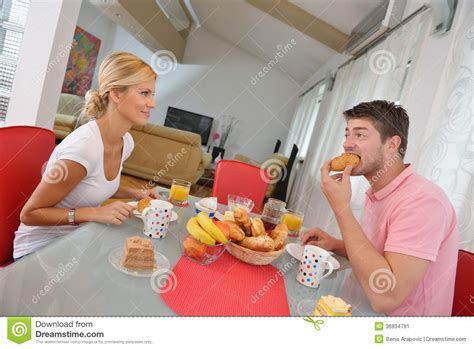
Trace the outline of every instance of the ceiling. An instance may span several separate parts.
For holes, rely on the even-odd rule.
[[[292,3],[315,16],[330,24],[346,34],[350,34],[355,25],[362,21],[367,14],[382,4],[386,0],[338,0],[334,1],[324,0],[288,0]]]
[[[279,53],[279,49],[294,40],[296,44],[279,59],[276,66],[290,78],[301,85],[337,52],[320,42],[243,0],[190,0],[193,9],[203,27],[231,43],[268,63]],[[347,34],[368,14],[386,0],[289,0],[292,4],[332,26],[341,32]]]
[[[387,0],[138,0],[89,0],[115,22],[127,30],[153,52],[165,49],[173,52],[180,63],[185,50],[187,38],[192,22],[219,36],[232,45],[240,48],[267,63],[271,62],[291,80],[301,86],[320,68],[336,54],[342,52],[352,30],[361,21],[374,9]]]

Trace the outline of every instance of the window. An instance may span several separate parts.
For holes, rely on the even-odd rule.
[[[18,61],[25,26],[30,2],[30,0],[5,0],[0,3],[0,121],[4,122],[12,88],[14,76]]]

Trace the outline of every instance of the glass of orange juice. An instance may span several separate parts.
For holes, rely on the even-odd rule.
[[[285,213],[283,215],[281,219],[281,222],[287,225],[288,229],[288,234],[289,236],[298,237],[300,231],[303,224],[304,214],[300,212],[288,209],[287,209]]]
[[[178,179],[174,179],[172,182],[171,189],[170,188],[169,198],[170,202],[176,205],[183,205],[187,204],[187,201],[189,196],[191,185],[192,184],[188,181]]]

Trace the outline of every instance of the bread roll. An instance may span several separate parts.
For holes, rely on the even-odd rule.
[[[267,252],[273,251],[274,249],[274,242],[272,238],[266,235],[259,235],[261,236],[251,237],[246,237],[238,244],[241,246],[250,249],[254,251]]]
[[[260,218],[256,217],[252,219],[251,228],[252,237],[253,236],[258,236],[263,235],[266,233],[265,228],[263,222]]]
[[[359,163],[360,162],[360,158],[358,155],[350,153],[343,153],[343,154],[331,160],[331,170],[334,171],[344,171],[344,169],[349,165],[353,166],[352,167],[352,168],[356,167]]]
[[[231,221],[224,221],[228,224],[230,231],[230,239],[237,242],[241,241],[246,237],[245,233],[235,222]]]
[[[273,239],[274,243],[274,249],[276,250],[280,250],[285,244],[288,235],[288,231],[287,226],[283,224],[278,224],[270,233],[270,237]]]
[[[270,237],[274,240],[275,240],[279,239],[284,241],[287,239],[288,233],[286,230],[281,230],[274,228],[270,233]]]
[[[244,231],[247,236],[251,236],[252,235],[251,228],[251,222],[250,218],[248,214],[244,209],[240,208],[235,208],[234,211],[234,217],[235,221]]]
[[[288,232],[288,226],[286,224],[282,223],[279,224],[278,223],[274,229],[277,230],[283,230],[287,232]]]
[[[142,213],[144,209],[150,205],[150,201],[153,200],[149,197],[147,197],[145,198],[140,200],[137,205],[137,210],[141,213]]]

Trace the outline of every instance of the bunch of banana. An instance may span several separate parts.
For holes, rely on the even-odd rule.
[[[188,233],[201,242],[210,245],[215,245],[216,241],[220,243],[226,244],[228,240],[225,235],[209,217],[205,212],[201,212],[197,214],[197,216],[193,217],[187,222],[186,226]]]

